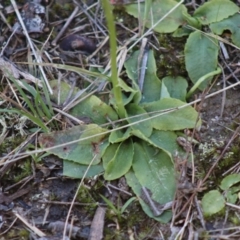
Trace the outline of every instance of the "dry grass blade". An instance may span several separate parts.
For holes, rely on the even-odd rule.
[[[27,30],[20,14],[17,6],[15,0],[11,0],[11,2],[12,4],[19,21],[24,31],[25,35],[27,39],[31,49],[36,59],[37,63],[41,63],[42,62],[41,57],[35,50],[32,40],[30,38]],[[39,66],[39,68],[41,72],[46,85],[50,94],[54,93],[53,92],[50,86],[47,78],[43,68],[42,66]]]
[[[18,213],[14,213],[15,216],[20,220],[32,231],[37,235],[40,237],[43,237],[47,235],[39,229],[35,226],[34,226],[31,224],[23,217],[19,214]]]
[[[20,37],[11,30],[12,19],[9,11],[0,11],[4,33],[10,38],[0,37],[0,41],[3,45],[0,56],[0,71],[2,75],[0,93],[1,116],[0,121],[0,148],[13,137],[20,138],[19,142],[6,147],[0,157],[0,185],[7,199],[19,201],[14,207],[11,221],[15,228],[10,229],[5,224],[4,231],[15,230],[23,222],[27,230],[43,238],[46,234],[37,228],[47,223],[55,239],[82,238],[83,229],[88,229],[84,237],[93,240],[106,238],[153,239],[157,238],[182,239],[198,239],[202,235],[208,234],[211,238],[239,239],[239,228],[227,228],[231,217],[238,218],[237,211],[239,207],[226,199],[225,219],[220,218],[223,228],[208,232],[208,224],[202,198],[209,186],[209,179],[222,176],[222,171],[218,176],[218,171],[225,160],[231,162],[225,175],[231,172],[239,172],[240,168],[231,154],[236,152],[235,143],[240,131],[238,107],[240,103],[239,98],[233,99],[231,95],[240,86],[238,57],[231,59],[239,54],[240,49],[226,39],[234,39],[227,33],[220,36],[205,32],[205,25],[199,27],[204,38],[220,45],[224,57],[216,59],[223,74],[219,74],[208,89],[197,93],[191,102],[186,100],[185,92],[192,87],[183,58],[188,54],[184,47],[187,36],[174,41],[175,34],[182,34],[181,30],[190,30],[188,34],[199,30],[187,25],[194,22],[193,10],[200,6],[193,1],[187,4],[182,0],[172,4],[172,9],[162,7],[166,1],[116,0],[91,1],[75,0],[66,5],[56,1],[40,1],[41,8],[48,9],[48,16],[40,15],[42,22],[46,27],[39,38],[26,30],[27,24],[23,14],[26,4],[16,6],[16,0],[10,0],[14,8],[11,14],[16,15],[24,34]],[[142,144],[149,134],[147,146],[158,151],[154,156],[163,152],[168,154],[172,172],[169,179],[173,181],[172,188],[160,178],[166,178],[165,172],[159,172],[160,177],[150,182],[157,184],[154,192],[144,181],[145,174],[137,175],[136,165],[142,156],[137,157],[136,146]],[[168,132],[158,128],[151,120],[163,115],[164,119],[189,105],[196,115],[190,129],[172,131],[173,149],[157,148],[152,141],[158,138],[156,131]],[[114,164],[120,150],[120,138],[133,144],[130,156],[133,164],[122,174],[132,189],[123,190],[117,187],[120,182],[110,181],[105,175],[112,166],[107,162],[105,153],[109,150],[109,161]],[[71,144],[76,150],[87,147],[79,142],[106,134],[103,144],[99,147],[90,140],[89,161],[84,163],[68,159],[69,155],[57,155],[63,150],[67,154]],[[64,50],[58,42],[66,37],[79,34],[95,44],[95,52],[88,53],[78,49]],[[89,122],[96,126],[98,121],[93,119],[103,108],[88,105],[88,101],[98,97],[108,107],[103,117],[103,124],[99,124],[104,133],[91,128],[93,135],[81,135],[81,128],[89,127]],[[153,102],[169,98],[181,99],[180,107],[174,107],[160,111],[147,112],[152,104],[145,93],[145,87],[151,97],[155,94],[154,85],[158,91]],[[156,25],[171,14],[177,17],[179,8],[187,10],[179,13],[179,26],[174,35],[157,32]],[[166,14],[148,29],[144,26],[154,21],[156,12],[154,8],[156,2],[160,2],[160,7]],[[113,87],[115,79],[123,100],[124,115],[118,111],[117,98]],[[166,189],[172,189],[168,199],[162,205],[157,201],[162,197],[155,194],[162,186]],[[20,122],[10,119],[10,112],[15,114],[17,119],[28,116],[27,124],[23,128],[25,135],[15,126]],[[59,145],[43,144],[38,136],[46,133],[56,139]],[[185,87],[182,96],[174,95],[179,79],[185,76]],[[209,149],[210,138],[224,144],[216,146],[213,156],[204,155]],[[97,200],[99,192],[110,189],[105,198],[113,205],[99,204]],[[35,204],[45,207],[46,211],[36,220],[32,214]],[[141,186],[138,194],[130,183],[128,176],[133,173]],[[53,209],[61,212],[61,222],[53,220]],[[151,218],[138,209],[145,203],[151,214]],[[136,135],[138,126],[141,131],[149,126],[152,132]],[[106,19],[111,19],[109,27],[117,30],[115,36],[106,26]],[[180,145],[178,139],[182,135],[190,145]],[[151,72],[156,78],[159,85],[149,82]],[[144,110],[130,113],[131,104]],[[225,128],[221,133],[213,127],[218,124]],[[59,183],[60,194],[55,194],[55,183]],[[137,15],[131,15],[127,7],[135,9]],[[169,88],[166,76],[171,76],[172,86]],[[76,156],[78,160],[86,155],[81,151]],[[105,3],[109,5],[108,13],[103,13]],[[165,225],[159,222],[166,217],[166,221],[173,221]],[[231,123],[234,130],[227,129],[226,122]],[[31,116],[36,117],[43,125],[38,125]],[[100,156],[95,166],[93,163],[98,152]],[[110,109],[116,116],[110,119]],[[0,218],[0,228],[6,223]],[[42,194],[45,198],[31,199]],[[165,137],[162,143],[167,144],[169,139]],[[235,107],[233,112],[229,111],[228,106]],[[45,109],[51,109],[51,114],[45,113]],[[34,188],[32,192],[25,192],[30,187]],[[78,131],[74,139],[74,132],[75,126]],[[225,199],[225,192],[218,188]],[[21,69],[23,64],[29,73]],[[154,66],[153,74],[150,69],[149,65]],[[24,216],[27,212],[30,216],[27,220]],[[114,211],[105,211],[113,206]],[[152,53],[148,57],[148,46]],[[228,81],[232,76],[235,83]],[[27,168],[29,174],[24,177]],[[155,175],[149,170],[148,175]],[[50,151],[58,148],[63,148],[56,151]],[[82,178],[79,181],[71,178]],[[150,121],[145,124],[139,124],[146,121]],[[115,172],[121,172],[118,167]],[[95,176],[89,179],[85,176]],[[158,180],[162,181],[160,188]],[[21,215],[19,209],[24,209]],[[92,209],[96,208],[95,215]],[[112,44],[114,38],[116,45]],[[190,8],[184,7],[191,4]]]

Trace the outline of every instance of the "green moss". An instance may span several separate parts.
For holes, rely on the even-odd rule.
[[[58,197],[53,193],[51,191],[49,198],[50,201],[58,201]]]
[[[29,237],[29,232],[25,229],[21,229],[19,232],[19,236],[23,239],[28,239]]]
[[[89,189],[86,187],[82,186],[80,189],[80,190],[77,195],[77,200],[78,200],[83,203],[91,203],[95,202],[95,199],[93,198],[91,193],[94,191],[92,188],[90,193]]]
[[[6,235],[4,239],[12,239],[25,240],[29,239],[29,235],[30,235],[29,231],[25,230],[27,229],[20,228],[22,229],[13,229],[9,231]]]
[[[180,39],[174,38],[169,34],[159,34],[157,35],[160,46],[159,50],[155,50],[155,56],[157,68],[157,74],[160,79],[166,76],[187,76],[186,69],[185,70],[184,51],[184,46],[186,41],[184,37]]]
[[[236,226],[239,226],[240,222],[240,221],[239,217],[234,214],[231,214],[229,217],[230,221]]]
[[[23,179],[23,178],[28,176],[31,175],[32,169],[31,165],[31,161],[30,159],[26,159],[22,161],[24,162],[19,165],[18,164],[18,168],[14,170],[15,174],[13,180],[14,182],[18,182]]]
[[[0,154],[9,152],[14,149],[18,147],[23,141],[24,143],[25,137],[23,137],[19,135],[16,136],[10,137],[5,138],[3,142],[0,145]]]
[[[224,170],[225,170],[230,167],[235,163],[236,163],[236,154],[235,156],[233,152],[227,152],[224,157],[219,163],[219,168],[224,168]]]
[[[119,218],[115,213],[115,212],[108,208],[107,213],[106,211],[105,221],[111,223],[117,223],[117,226],[118,224],[120,230],[118,231],[106,228],[105,229],[106,239],[124,239],[128,238],[122,233],[125,233],[130,229],[138,228],[138,238],[136,239],[142,239],[147,238],[150,234],[154,232],[154,226],[156,226],[156,221],[146,216],[146,215],[142,210],[140,206],[139,202],[134,202],[128,207],[126,212],[124,212]]]
[[[73,9],[73,4],[67,3],[66,2],[63,6],[63,9],[66,11],[70,11],[70,13]]]
[[[97,181],[97,182],[94,186],[94,187],[90,189],[82,185],[77,195],[77,201],[87,204],[84,206],[82,206],[82,209],[88,213],[89,215],[94,216],[94,214],[96,210],[97,204],[100,200],[100,198],[98,192],[98,187],[102,185],[101,181]]]
[[[225,171],[239,162],[240,154],[240,140],[237,140],[237,142],[234,142],[230,149],[225,153],[223,158],[220,161],[218,167],[223,170],[224,173]]]
[[[201,231],[203,232],[199,232],[199,239],[208,240],[206,239],[211,239],[211,238],[208,232],[206,231]]]

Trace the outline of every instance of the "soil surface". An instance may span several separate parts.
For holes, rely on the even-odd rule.
[[[67,234],[65,239],[94,239],[93,235],[97,233],[104,236],[103,239],[175,239],[176,234],[184,227],[183,223],[187,213],[187,208],[172,223],[162,224],[147,217],[142,210],[138,201],[133,201],[124,213],[119,214],[102,200],[100,194],[109,199],[118,211],[131,196],[124,194],[124,190],[131,195],[131,190],[125,184],[124,178],[110,183],[104,180],[102,176],[91,179],[85,179],[70,212],[70,207],[81,180],[71,179],[63,176],[62,160],[52,155],[39,158],[31,156],[1,165],[0,172],[0,239],[27,239],[46,240],[61,239],[65,230]],[[217,189],[226,171],[238,172],[238,163],[240,155],[239,137],[232,139],[240,121],[240,105],[239,88],[226,90],[226,96],[221,93],[202,101],[202,106],[198,105],[203,124],[197,135],[198,142],[194,147],[195,163],[196,167],[194,171],[199,181],[203,179],[214,164],[218,161],[203,189],[196,194],[196,199],[200,202],[205,190]],[[88,69],[91,64],[105,65],[107,61],[108,44],[103,44],[97,56],[87,62],[86,58],[95,51],[106,35],[104,23],[101,10],[96,9],[95,13],[100,22],[96,22],[99,28],[91,27],[93,17],[86,14],[86,6],[91,6],[95,1],[81,2],[80,13],[71,23],[57,42],[57,47],[52,44],[56,39],[64,24],[74,10],[75,6],[71,1],[61,0],[63,1],[40,1],[42,6],[36,5],[34,7],[48,7],[48,11],[40,14],[47,14],[48,18],[42,17],[43,29],[31,30],[31,36],[36,44],[40,43],[46,53],[44,57],[46,62],[63,63]],[[194,201],[192,222],[189,223],[182,239],[209,239],[204,237],[210,234],[214,236],[210,239],[216,239],[211,231],[234,227],[239,221],[239,213],[230,207],[224,212],[213,218],[205,219],[205,230]],[[15,115],[5,115],[0,116],[6,119],[7,131],[4,136],[4,142],[0,136],[0,161],[12,151],[18,149],[17,154],[25,150],[28,144],[36,145],[37,137],[29,139],[31,123],[23,122]],[[30,71],[23,62],[28,62],[33,59],[28,55],[29,47],[23,34],[14,35],[5,49],[3,58],[8,59],[22,70]],[[132,24],[137,24],[137,20],[127,16],[124,23],[117,22],[117,33],[120,44],[129,38],[130,34],[124,27],[133,28]],[[46,75],[52,79],[63,78],[69,83],[75,78],[77,86],[84,86],[84,81],[73,73],[57,72],[49,67]],[[160,38],[167,42],[171,41],[167,52],[161,55],[167,62],[172,55],[183,51],[183,43],[175,44],[174,40],[168,35],[161,35]],[[12,32],[7,28],[5,22],[0,22],[0,45],[7,41]],[[14,11],[7,2],[3,7],[9,23],[13,26],[17,22]],[[180,74],[187,74],[181,67],[175,69],[163,65],[159,75],[167,73],[177,74],[176,72],[179,68]],[[8,95],[9,86],[4,79],[0,91],[11,99],[13,95]],[[223,88],[220,78],[219,85],[215,84],[209,93],[214,92]],[[25,1],[16,1],[21,11],[28,7]],[[182,206],[192,195],[192,191],[184,192],[185,196]],[[65,38],[71,34],[75,34],[80,32],[82,33],[80,37]],[[120,6],[115,13],[120,18],[123,13]],[[4,131],[4,123],[0,128],[0,133]],[[229,234],[232,232],[225,230],[222,234]],[[179,67],[182,64],[180,60],[176,63]],[[232,61],[238,62],[236,58],[232,56]],[[196,238],[186,238],[192,234]],[[75,50],[70,54],[64,51]],[[237,79],[230,78],[233,83]],[[197,92],[196,97],[202,94]],[[69,221],[65,224],[67,216]],[[227,69],[225,74],[230,74]],[[228,80],[228,85],[233,84]],[[1,80],[3,76],[0,70]],[[25,130],[27,134],[20,132]],[[99,226],[99,230],[93,229]],[[34,68],[29,69],[34,72]]]

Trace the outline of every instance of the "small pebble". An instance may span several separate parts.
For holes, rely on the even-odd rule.
[[[82,51],[86,52],[90,54],[94,52],[96,49],[96,44],[90,39],[86,37],[81,36],[74,34],[70,35],[69,35],[63,39],[60,43],[60,48],[65,51]]]

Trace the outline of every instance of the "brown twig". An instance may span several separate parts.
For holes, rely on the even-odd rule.
[[[16,4],[15,0],[11,0],[11,2],[16,14],[19,21],[23,30],[24,30],[24,33],[27,39],[31,49],[37,62],[38,63],[42,63],[41,57],[37,53],[35,50],[34,45],[29,35],[24,22],[18,9]],[[43,68],[40,64],[39,67],[40,70],[46,85],[50,94],[52,95],[53,93],[53,91],[49,83]]]

